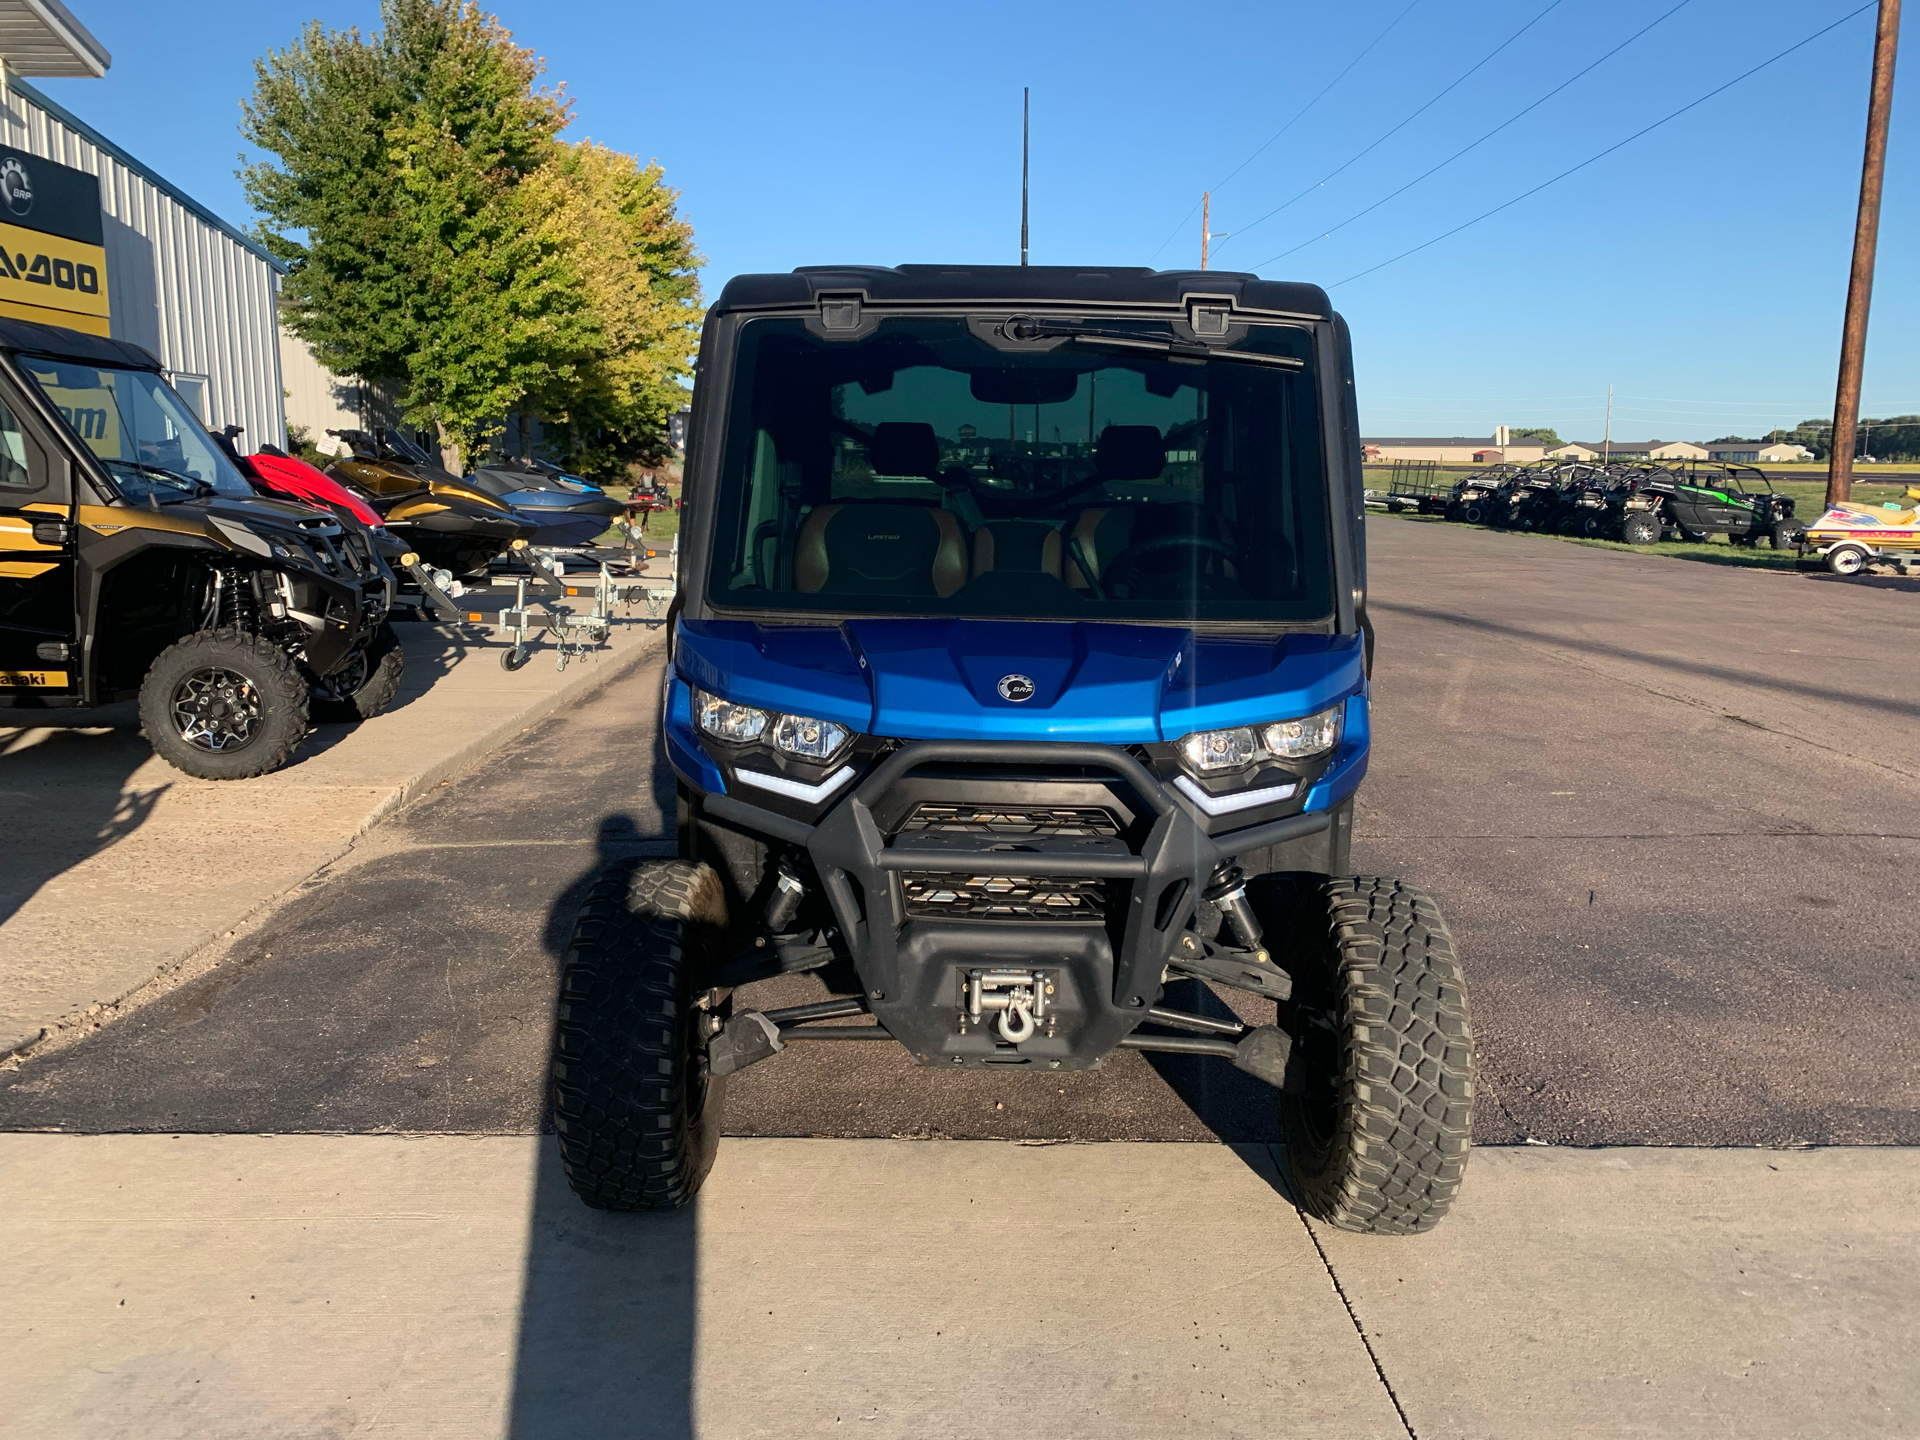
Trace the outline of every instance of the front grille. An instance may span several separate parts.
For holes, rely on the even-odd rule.
[[[1016,806],[1012,807],[939,803],[924,803],[917,805],[902,827],[902,833],[921,831],[1018,836],[1115,837],[1121,832],[1111,812],[1099,807]]]
[[[973,876],[964,873],[901,872],[907,912],[910,918],[951,918],[1059,921],[1098,921],[1105,917],[1108,883],[1100,879],[1056,876],[1033,877]]]

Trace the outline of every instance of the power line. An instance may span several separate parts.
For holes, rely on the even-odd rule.
[[[1409,4],[1325,86],[1270,137],[1242,162],[1223,180],[1212,186],[1209,192],[1218,190],[1239,173],[1283,135],[1391,33],[1422,0],[1410,0]],[[1148,258],[1149,264],[1183,231],[1200,205],[1195,204]]]
[[[1258,263],[1253,269],[1257,270],[1288,256],[1341,230],[1426,180],[1553,98],[1688,5],[1693,0],[1679,0],[1675,5],[1566,80],[1470,143],[1374,203],[1311,239]]]
[[[1490,62],[1565,1],[1551,0],[1544,8],[1486,55],[1426,102],[1345,162],[1277,207],[1251,222],[1239,226],[1234,233],[1236,238],[1286,210],[1336,177],[1399,132]]]
[[[1335,287],[1356,280],[1432,246],[1536,194],[1675,119],[1774,64],[1861,14],[1876,8],[1878,0],[1870,0],[1865,4],[1714,89],[1535,187],[1430,240],[1335,283]]]

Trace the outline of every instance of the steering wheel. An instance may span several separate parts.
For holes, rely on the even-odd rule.
[[[1171,534],[1144,541],[1127,547],[1106,566],[1101,578],[1102,588],[1112,593],[1133,589],[1142,572],[1153,558],[1177,550],[1210,552],[1228,560],[1235,557],[1234,547],[1226,542],[1210,537],[1191,534]]]

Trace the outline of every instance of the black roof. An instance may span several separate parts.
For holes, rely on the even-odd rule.
[[[115,366],[159,372],[164,370],[162,363],[148,351],[136,345],[71,329],[15,319],[0,317],[0,351],[41,355],[84,363]]]
[[[789,273],[738,275],[728,281],[709,313],[733,310],[814,305],[820,295],[864,292],[868,303],[979,302],[1181,305],[1188,295],[1233,297],[1237,308],[1327,319],[1334,313],[1325,292],[1316,285],[1265,280],[1246,272],[1181,270],[1157,271],[1142,267],[949,265],[859,266],[804,267]]]

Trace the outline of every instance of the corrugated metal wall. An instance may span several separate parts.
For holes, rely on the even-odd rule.
[[[305,429],[309,442],[331,453],[325,431],[332,429],[363,428],[360,385],[339,379],[318,362],[307,343],[283,328],[279,337],[282,377],[286,395],[285,413],[288,426]]]
[[[210,424],[238,423],[245,429],[244,449],[286,442],[276,305],[279,274],[267,258],[196,212],[139,169],[41,106],[0,69],[0,143],[99,176],[104,216],[112,335],[152,350],[171,370],[208,377]]]

